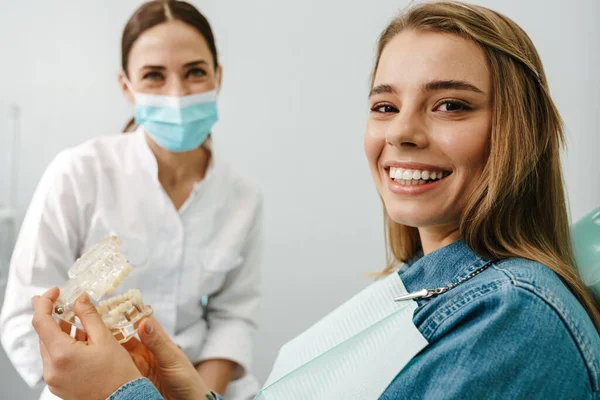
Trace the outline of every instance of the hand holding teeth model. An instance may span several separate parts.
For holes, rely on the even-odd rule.
[[[133,269],[120,250],[121,242],[115,235],[103,240],[94,247],[80,257],[68,271],[69,280],[65,286],[61,289],[59,298],[55,302],[53,312],[55,319],[64,320],[83,332],[84,329],[74,312],[74,304],[76,299],[85,292],[94,300],[98,302],[103,296],[112,294],[122,281]],[[139,323],[143,318],[152,315],[152,307],[143,304],[141,292],[137,289],[132,289],[122,295],[112,297],[102,301],[98,305],[97,309],[105,324],[120,343],[125,342],[135,335]]]

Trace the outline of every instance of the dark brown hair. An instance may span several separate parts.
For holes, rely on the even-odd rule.
[[[218,55],[212,30],[208,20],[193,6],[185,1],[169,0],[152,0],[141,5],[130,18],[124,29],[121,42],[121,66],[124,73],[129,77],[128,65],[129,55],[132,47],[136,40],[147,30],[157,25],[170,21],[178,20],[184,22],[197,30],[205,39],[212,54],[215,68],[219,66],[218,59]],[[124,132],[131,131],[135,126],[133,117],[125,126]]]

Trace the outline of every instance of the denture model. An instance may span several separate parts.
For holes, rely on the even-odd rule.
[[[121,242],[115,235],[103,240],[80,257],[68,271],[69,280],[60,291],[60,295],[54,304],[53,313],[55,319],[66,321],[80,331],[85,331],[79,319],[75,314],[74,309],[75,300],[85,292],[97,302],[106,295],[111,295],[124,279],[133,269],[120,250]],[[137,328],[142,319],[152,314],[152,307],[143,304],[141,292],[137,289],[132,289],[122,295],[112,297],[99,302],[97,309],[104,323],[120,343],[126,342],[136,334]]]

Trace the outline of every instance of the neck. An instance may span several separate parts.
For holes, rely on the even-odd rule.
[[[460,233],[457,225],[452,225],[448,226],[442,226],[424,227],[418,228],[422,247],[424,255],[426,255],[438,249],[446,246],[460,239]]]
[[[158,178],[162,185],[170,187],[175,186],[181,183],[195,182],[203,179],[206,173],[211,154],[203,145],[193,150],[179,153],[175,153],[167,150],[159,146],[146,135],[144,136],[157,161],[158,169]]]

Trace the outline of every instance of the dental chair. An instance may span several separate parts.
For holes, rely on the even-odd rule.
[[[597,305],[600,307],[600,207],[598,207],[575,223],[572,227],[571,231],[574,251],[578,270],[581,278],[590,291],[594,296]]]

